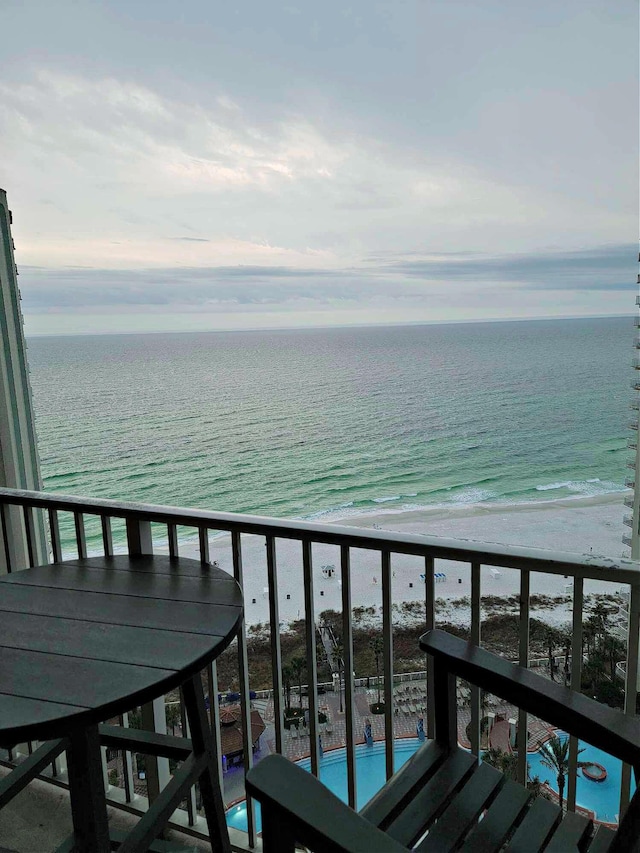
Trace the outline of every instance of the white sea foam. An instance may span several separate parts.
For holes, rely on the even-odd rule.
[[[536,491],[545,491],[568,487],[570,485],[570,481],[565,481],[563,482],[559,482],[548,484],[543,485],[539,485],[535,487]]]
[[[476,487],[468,487],[450,499],[449,503],[458,504],[470,504],[477,503],[493,499],[499,497],[497,493],[493,491]]]
[[[376,503],[384,503],[386,502],[400,500],[402,496],[400,495],[393,496],[389,496],[376,498],[371,499]]]
[[[539,485],[535,487],[536,491],[544,492],[554,490],[565,489],[576,494],[588,496],[624,491],[627,489],[624,485],[610,481],[603,481],[599,478],[591,478],[583,481],[571,481],[571,480]]]

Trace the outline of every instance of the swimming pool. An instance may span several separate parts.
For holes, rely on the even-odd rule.
[[[370,747],[363,744],[356,746],[356,765],[357,809],[361,809],[383,785],[385,780],[385,755],[384,742],[379,742]],[[346,750],[342,748],[328,751],[322,757],[320,767],[320,779],[332,792],[345,802],[348,800],[346,758]],[[417,738],[397,739],[394,748],[395,769],[398,770],[415,752],[420,744]],[[244,801],[227,811],[227,825],[247,832],[246,805]],[[304,759],[296,763],[310,772],[310,759]],[[256,816],[257,832],[261,827],[259,805],[256,803]]]
[[[601,782],[593,782],[583,777],[582,772],[578,770],[576,800],[578,805],[593,811],[598,819],[609,822],[617,822],[619,804],[622,762],[591,746],[580,743],[584,750],[578,758],[582,761],[590,761],[601,764],[607,769],[607,779]],[[379,742],[370,747],[363,744],[356,747],[357,809],[361,809],[383,785],[385,780],[385,761],[384,742]],[[346,749],[335,749],[324,754],[320,767],[320,780],[345,803],[348,799],[347,788]],[[554,773],[541,764],[541,753],[533,753],[528,756],[531,777],[537,776],[557,793],[557,784]],[[400,768],[417,749],[420,744],[417,738],[396,739],[394,754],[396,770]],[[246,806],[244,801],[227,811],[228,826],[247,831]],[[310,759],[303,759],[297,763],[306,770],[310,770]],[[256,804],[256,815],[257,831],[261,831],[259,808]],[[559,731],[558,736],[564,740],[569,735]],[[632,781],[632,794],[636,787]]]
[[[577,775],[576,801],[579,805],[594,812],[598,820],[616,823],[619,810],[622,762],[594,747],[580,742],[579,747],[585,749],[578,757],[580,761],[589,761],[603,765],[607,771],[607,779],[598,783],[585,778],[579,769]],[[557,792],[557,785],[555,774],[541,763],[541,752],[528,755],[530,777],[538,776],[541,781],[547,781],[552,789]],[[558,732],[558,737],[565,741],[569,736],[564,732]],[[632,780],[631,791],[635,791],[635,785]],[[564,795],[566,798],[566,782]]]

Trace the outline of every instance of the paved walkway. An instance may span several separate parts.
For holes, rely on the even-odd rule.
[[[423,681],[414,687],[394,691],[394,737],[398,738],[416,735],[418,718],[425,715],[426,694]],[[334,694],[324,694],[320,699],[319,709],[327,716],[327,723],[319,725],[324,751],[346,745],[346,720],[345,713],[340,711],[339,697]],[[374,740],[381,740],[385,738],[384,716],[371,714],[370,705],[378,700],[377,690],[358,688],[355,696],[354,707],[354,731],[356,743],[364,743],[365,720],[370,720]],[[310,749],[308,729],[301,727],[297,736],[291,734],[291,730],[285,730],[284,753],[289,759],[296,760],[309,755]],[[270,699],[265,710],[265,720],[269,726],[264,736],[269,752],[275,752],[275,740],[273,726],[273,704]]]

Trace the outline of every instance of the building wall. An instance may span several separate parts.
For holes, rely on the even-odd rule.
[[[11,228],[12,220],[5,191],[0,189],[0,443],[0,485],[21,489],[42,489],[25,342]],[[11,508],[4,517],[9,533],[6,544],[1,528],[0,535],[3,540],[0,550],[0,573],[7,570],[7,548],[10,549],[12,564],[17,567],[26,565],[26,548],[21,513]],[[42,562],[46,557],[43,520],[37,517],[37,559]]]

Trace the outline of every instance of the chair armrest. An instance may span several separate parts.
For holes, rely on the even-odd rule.
[[[321,850],[325,853],[406,853],[406,848],[400,845],[340,800],[311,774],[279,755],[271,755],[260,761],[248,774],[246,780],[246,792],[261,804],[263,821],[269,813],[278,821],[288,825],[296,841],[314,850]]]
[[[508,661],[483,649],[435,628],[420,638],[420,649],[433,656],[435,662],[446,670],[540,717],[633,766],[640,773],[640,724],[636,718],[604,705]]]

